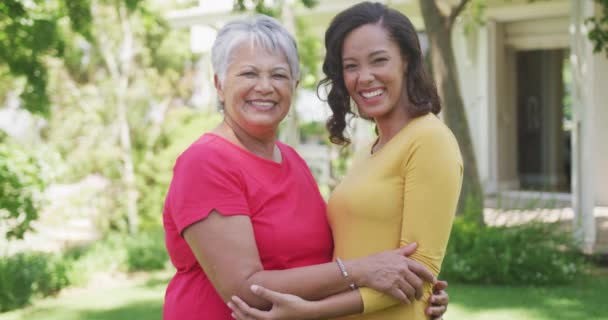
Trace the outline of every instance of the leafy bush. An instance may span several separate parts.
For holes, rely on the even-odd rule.
[[[168,255],[164,243],[164,235],[161,229],[158,231],[142,232],[137,237],[128,239],[126,247],[127,251],[127,267],[128,271],[139,271],[160,270],[164,268],[168,261]]]
[[[63,288],[70,284],[67,272],[68,268],[64,261],[58,256],[44,253],[20,253],[13,256],[0,258],[0,312],[6,311],[18,308],[28,304],[33,296],[45,297],[58,293]]]
[[[85,247],[72,248],[65,253],[65,259],[70,262],[69,275],[70,282],[79,285],[85,285],[95,273],[105,273],[159,270],[164,268],[168,261],[168,257],[164,243],[164,236],[161,229],[156,229],[144,232],[141,232],[135,236],[119,233],[110,233],[103,239]]]
[[[22,239],[26,231],[30,230],[30,223],[38,218],[38,214],[40,207],[41,193],[45,186],[45,182],[41,175],[42,165],[39,160],[27,153],[19,146],[2,142],[0,145],[0,221],[9,226],[6,235],[0,235],[1,237]]]
[[[94,274],[103,272],[106,273],[123,272],[127,270],[126,265],[127,255],[124,243],[124,236],[117,233],[111,233],[106,237],[87,246],[71,248],[65,252],[64,257],[69,263],[69,278],[72,283],[76,285],[82,286],[86,285]]]
[[[37,260],[39,262],[40,270],[38,281],[34,283],[35,287],[35,291],[44,297],[57,294],[62,289],[70,285],[69,274],[69,266],[67,262],[63,260],[63,257],[56,255],[52,255],[40,254]]]
[[[480,226],[468,220],[458,217],[455,222],[445,259],[443,263],[441,276],[447,279],[463,282],[489,284],[532,285],[547,285],[568,283],[580,275],[583,269],[583,260],[575,248],[568,234],[553,224],[532,223],[513,227],[496,227]]]

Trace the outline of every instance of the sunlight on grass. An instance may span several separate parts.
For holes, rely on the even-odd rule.
[[[0,315],[0,320],[108,320],[112,319],[147,320],[162,319],[162,306],[165,287],[170,277],[169,272],[153,273],[150,278],[131,280],[98,289],[78,289],[68,290],[57,297],[38,301],[30,307]]]
[[[583,278],[575,284],[567,286],[545,287],[508,287],[478,286],[458,284],[451,284],[448,290],[452,299],[445,320],[475,320],[490,319],[494,320],[507,319],[530,320],[551,320],[608,319],[608,306],[605,302],[605,297],[603,293],[608,292],[608,276]]]
[[[533,313],[528,310],[524,309],[509,308],[484,311],[472,312],[459,306],[452,306],[444,318],[447,320],[485,320],[489,319],[496,320],[512,320],[514,319],[523,320],[533,319],[537,320],[546,318],[539,318]]]
[[[573,285],[552,287],[529,287],[485,286],[451,283],[449,287],[450,301],[449,311],[444,318],[448,320],[553,320],[608,319],[608,306],[605,302],[604,292],[608,292],[608,276],[604,274],[584,279]],[[162,316],[162,307],[164,291],[171,276],[170,272],[164,271],[145,275],[132,276],[125,280],[113,280],[109,285],[103,281],[99,288],[73,289],[67,290],[58,297],[35,302],[34,306],[0,315],[1,320],[160,320]]]

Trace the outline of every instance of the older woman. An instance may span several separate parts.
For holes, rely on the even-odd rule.
[[[299,74],[297,49],[294,40],[275,20],[261,15],[251,20],[230,23],[220,30],[212,50],[212,61],[215,73],[215,84],[224,116],[223,122],[210,133],[204,134],[177,158],[163,213],[167,249],[177,271],[167,288],[163,313],[164,320],[215,319],[229,319],[232,313],[225,303],[236,294],[253,307],[270,308],[271,304],[250,291],[250,286],[255,283],[271,289],[297,295],[310,300],[318,300],[359,287],[375,288],[407,303],[422,296],[423,282],[435,282],[434,276],[420,264],[405,256],[414,253],[415,245],[399,249],[332,262],[333,240],[326,214],[326,206],[307,166],[294,150],[276,140],[278,125],[288,113]],[[445,293],[437,297],[447,304]]]
[[[349,142],[344,135],[347,114],[351,113],[351,99],[356,105],[358,114],[376,124],[379,138],[356,156],[349,172],[332,194],[327,208],[334,239],[336,257],[353,258],[415,242],[420,246],[412,257],[437,275],[445,253],[462,180],[463,165],[458,145],[451,131],[435,116],[441,109],[435,85],[424,69],[420,46],[416,31],[406,16],[382,4],[365,2],[344,10],[334,18],[325,34],[326,55],[323,68],[327,78],[321,82],[330,85],[328,101],[333,113],[328,125],[332,142],[342,144]],[[235,296],[232,306],[238,319],[309,319],[326,318],[363,312],[365,314],[348,319],[385,320],[419,320],[427,318],[426,298],[432,294],[431,285],[425,284],[424,299],[407,305],[369,287],[333,295],[319,301],[307,301],[292,295],[283,295],[256,285],[254,291],[274,304],[272,310],[265,312],[251,308]]]

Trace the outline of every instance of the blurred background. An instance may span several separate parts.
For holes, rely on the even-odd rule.
[[[220,122],[209,52],[217,30],[231,19],[261,13],[277,17],[298,41],[303,75],[289,116],[281,126],[280,139],[298,149],[312,170],[323,194],[326,198],[348,168],[351,154],[374,139],[374,125],[357,118],[350,120],[351,146],[341,147],[330,144],[324,126],[330,110],[323,101],[325,89],[317,89],[324,52],[323,35],[333,15],[358,1],[336,0],[3,0],[0,4],[0,320],[43,319],[161,319],[164,290],[173,271],[165,251],[162,227],[162,208],[175,159],[188,145]],[[438,85],[444,108],[440,115],[456,135],[465,160],[465,179],[456,219],[440,278],[449,280],[450,308],[444,319],[608,319],[608,308],[601,294],[608,291],[608,70],[608,0],[390,0],[380,1],[406,14],[416,26],[428,64]]]

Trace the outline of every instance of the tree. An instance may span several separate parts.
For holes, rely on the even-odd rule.
[[[94,57],[95,83],[96,98],[102,102],[97,116],[105,119],[100,130],[106,133],[114,146],[110,160],[118,160],[117,174],[109,173],[117,188],[116,196],[120,208],[124,208],[128,230],[132,235],[139,230],[141,213],[138,206],[140,195],[137,180],[137,166],[146,158],[151,157],[152,149],[160,135],[160,130],[166,114],[175,97],[180,95],[180,84],[185,66],[190,56],[184,56],[176,44],[170,53],[164,45],[170,29],[157,13],[151,11],[145,1],[137,0],[110,1],[106,0],[93,0],[90,4],[90,12],[94,13],[89,21],[89,37],[86,39],[91,47],[90,55]],[[183,60],[176,63],[173,58]]]
[[[445,121],[454,133],[459,143],[465,166],[462,190],[457,212],[469,214],[469,218],[483,225],[483,207],[484,196],[480,181],[466,113],[460,90],[455,59],[452,44],[452,30],[456,19],[464,10],[471,0],[460,0],[457,5],[446,10],[441,9],[436,0],[420,0],[419,2],[425,25],[425,29],[429,39],[431,60],[434,78],[438,88],[439,95],[444,104],[443,115]]]
[[[26,81],[21,96],[24,108],[33,113],[48,116],[50,109],[50,102],[46,91],[47,85],[47,69],[44,63],[44,58],[48,56],[62,56],[65,52],[65,39],[60,25],[63,18],[68,19],[75,31],[86,35],[88,31],[85,23],[90,16],[87,10],[88,1],[71,1],[67,0],[55,1],[37,1],[5,0],[0,3],[0,56],[0,65],[8,66],[9,73],[15,77],[25,77]]]
[[[48,117],[50,113],[50,101],[47,93],[48,71],[45,60],[48,56],[63,57],[66,52],[66,40],[63,33],[62,23],[67,19],[77,33],[86,34],[86,30],[80,27],[80,22],[88,16],[80,10],[83,1],[31,1],[5,0],[0,3],[0,77],[3,83],[0,87],[0,96],[4,99],[10,91],[20,93],[22,107],[32,113]],[[41,159],[31,154],[31,146],[25,148],[9,140],[0,129],[0,221],[8,228],[5,235],[7,239],[14,238],[21,239],[27,231],[31,230],[31,223],[38,218],[41,207],[41,195],[48,181],[47,172]]]
[[[49,117],[49,126],[43,134],[46,139],[54,139],[67,159],[80,148],[79,142],[101,132],[101,137],[93,137],[90,141],[102,140],[104,145],[111,144],[112,148],[99,151],[99,144],[83,151],[80,163],[74,161],[76,171],[83,167],[93,170],[79,170],[84,174],[108,171],[118,192],[114,198],[125,209],[128,228],[131,233],[137,232],[139,222],[137,201],[136,168],[137,156],[145,157],[145,152],[139,152],[135,149],[153,145],[160,134],[158,129],[174,97],[180,94],[180,84],[187,58],[175,46],[173,54],[162,48],[169,29],[159,15],[150,10],[147,2],[140,0],[92,0],[76,1],[66,0],[44,1],[7,0],[0,3],[0,76],[11,79],[13,88],[24,82],[22,106],[33,113]],[[57,138],[57,131],[67,132],[78,140]],[[47,90],[50,74],[55,78],[54,91]],[[55,118],[72,121],[69,126]],[[53,109],[62,111],[53,115]],[[175,63],[175,59],[182,59],[181,63]]]

